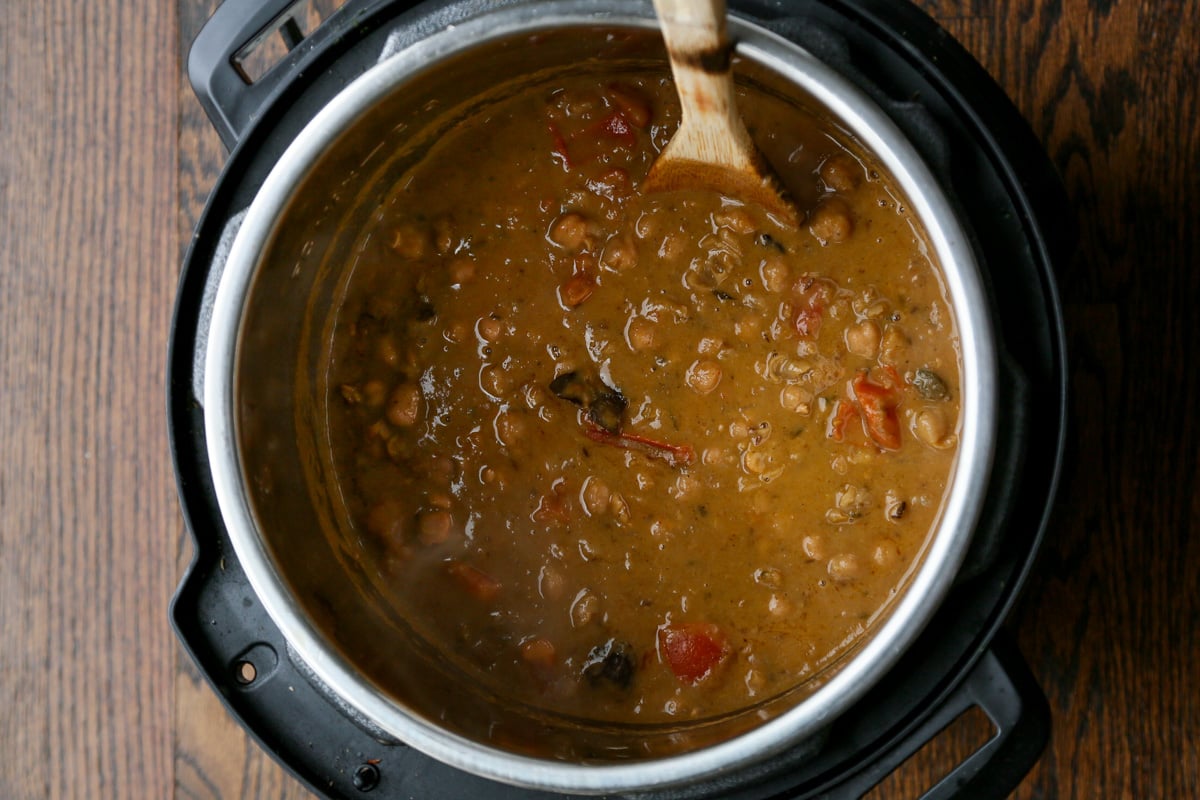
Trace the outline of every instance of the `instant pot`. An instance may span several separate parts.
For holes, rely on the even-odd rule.
[[[947,517],[962,536],[935,538],[915,578],[881,631],[806,700],[760,727],[684,755],[615,764],[567,763],[499,751],[418,710],[425,692],[456,690],[433,656],[416,656],[403,675],[380,645],[382,626],[335,545],[322,536],[322,488],[306,467],[312,412],[301,399],[311,378],[304,340],[313,308],[328,306],[329,263],[344,229],[371,202],[365,193],[386,128],[467,96],[553,52],[557,63],[600,52],[554,45],[556,29],[652,31],[653,10],[640,2],[349,2],[308,35],[296,21],[302,3],[226,1],[196,38],[188,65],[193,86],[231,154],[198,227],[181,279],[170,353],[169,413],[180,495],[197,552],[171,607],[175,627],[196,663],[248,731],[313,790],[331,797],[554,797],[569,794],[670,797],[860,796],[966,710],[978,705],[996,727],[994,737],[929,791],[929,796],[1005,795],[1024,776],[1044,747],[1050,724],[1043,696],[1000,627],[1044,535],[1062,458],[1066,398],[1063,333],[1053,274],[1071,245],[1062,190],[1039,145],[1005,96],[959,46],[915,8],[893,2],[731,2],[731,32],[746,72],[796,63],[794,81],[819,98],[860,138],[876,139],[923,213],[942,260],[966,263],[965,278],[948,269],[971,387],[961,465]],[[278,32],[292,49],[256,82],[241,67],[246,48]],[[490,699],[459,685],[464,714],[490,714]],[[378,689],[393,673],[414,691],[406,704]],[[259,257],[273,247],[270,269]]]

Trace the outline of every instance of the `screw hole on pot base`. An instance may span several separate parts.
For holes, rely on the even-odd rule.
[[[253,663],[249,661],[241,661],[235,664],[234,675],[240,685],[247,686],[253,683],[257,676],[257,669]]]
[[[381,778],[381,774],[379,768],[373,763],[369,762],[361,765],[356,769],[353,778],[353,783],[356,789],[363,792],[368,792],[374,789],[379,785]]]
[[[273,647],[264,643],[256,643],[247,648],[231,660],[229,668],[233,681],[237,688],[248,689],[259,686],[267,680],[274,672],[278,664],[278,657]]]

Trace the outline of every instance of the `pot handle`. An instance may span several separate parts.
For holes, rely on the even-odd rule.
[[[964,680],[936,710],[875,762],[829,794],[833,797],[862,797],[974,705],[983,710],[996,728],[988,741],[921,796],[921,800],[1006,798],[1022,781],[1040,757],[1049,738],[1051,723],[1048,702],[1014,643],[1001,630]]]
[[[195,38],[190,49],[187,66],[190,83],[201,104],[226,147],[231,150],[293,70],[282,68],[285,63],[294,63],[312,48],[308,40],[317,29],[326,32],[332,25],[324,23],[306,34],[301,20],[310,0],[223,0]],[[289,52],[255,79],[249,73],[243,59],[277,32]]]

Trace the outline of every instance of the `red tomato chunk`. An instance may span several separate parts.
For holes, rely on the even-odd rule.
[[[677,678],[681,681],[695,685],[708,678],[723,664],[728,660],[732,653],[724,634],[716,625],[709,623],[679,623],[665,626],[659,629],[658,641],[660,652]]]

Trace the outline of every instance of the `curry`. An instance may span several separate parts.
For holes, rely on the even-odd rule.
[[[795,229],[731,198],[703,192],[638,193],[639,183],[678,123],[670,79],[649,73],[555,78],[483,106],[441,140],[398,182],[359,239],[358,256],[345,270],[325,369],[329,459],[342,489],[351,544],[399,614],[451,661],[487,685],[545,712],[610,722],[659,723],[710,717],[756,705],[813,678],[847,652],[887,613],[936,526],[956,452],[961,373],[954,320],[919,224],[868,154],[827,122],[774,96],[745,87],[739,100],[756,141],[784,180],[805,219]]]

